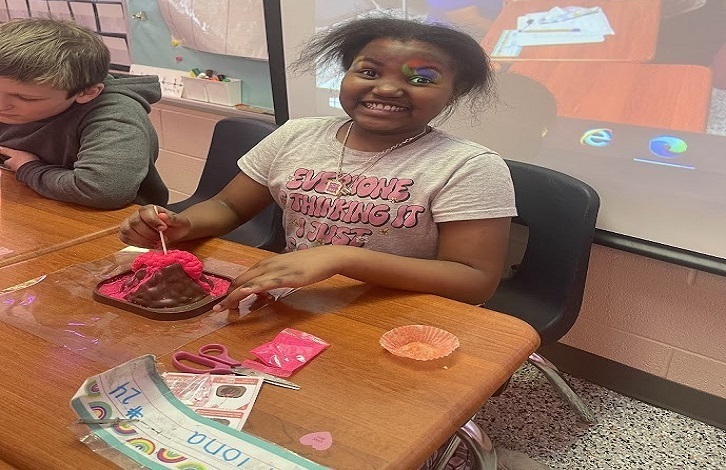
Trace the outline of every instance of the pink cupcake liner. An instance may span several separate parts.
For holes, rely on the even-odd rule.
[[[458,338],[447,331],[428,325],[406,325],[391,330],[383,334],[380,339],[381,346],[396,356],[405,357],[423,361],[441,358],[450,355],[460,344]]]

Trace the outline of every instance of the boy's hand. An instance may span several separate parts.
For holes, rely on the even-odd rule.
[[[5,147],[0,147],[0,154],[2,154],[3,163],[9,170],[16,171],[27,162],[41,160],[38,156],[29,152]]]
[[[180,239],[188,233],[191,227],[191,221],[187,218],[160,206],[149,205],[145,205],[121,223],[119,231],[119,237],[125,244],[146,248],[161,248],[161,243],[159,232],[163,231],[167,243],[171,243]]]
[[[338,247],[332,245],[318,247],[278,255],[262,260],[234,280],[228,291],[228,296],[213,308],[218,311],[228,309],[237,309],[240,301],[251,294],[261,294],[273,289],[283,287],[300,287],[312,284],[328,278],[340,272],[340,264],[344,258],[338,251]]]

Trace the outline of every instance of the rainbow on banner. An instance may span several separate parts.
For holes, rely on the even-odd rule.
[[[112,411],[111,407],[108,403],[99,401],[95,401],[93,402],[89,402],[88,405],[91,411],[97,419],[101,419],[110,418]]]
[[[162,448],[157,453],[157,458],[161,461],[167,463],[178,463],[188,459],[186,457],[178,453],[168,449]]]
[[[128,439],[126,442],[139,451],[145,454],[150,455],[154,453],[156,449],[156,446],[151,440],[144,438],[139,437],[137,438]]]

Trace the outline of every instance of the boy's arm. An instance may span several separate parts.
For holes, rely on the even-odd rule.
[[[101,103],[89,103],[93,108],[79,125],[80,146],[73,169],[39,160],[26,163],[17,170],[15,177],[43,196],[53,199],[103,209],[114,209],[123,207],[133,202],[158,150],[157,136],[144,109],[134,99],[127,102]]]

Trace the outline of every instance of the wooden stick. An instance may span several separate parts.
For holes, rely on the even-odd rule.
[[[162,249],[165,256],[167,253],[167,249],[166,245],[165,238],[162,231],[160,230],[159,229],[160,241],[161,239]],[[154,210],[154,211],[157,216],[159,215],[158,209],[156,205],[153,206]]]

